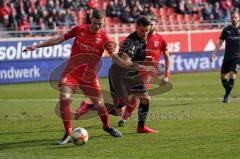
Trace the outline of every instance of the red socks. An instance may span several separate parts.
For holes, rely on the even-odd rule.
[[[99,108],[97,109],[98,113],[99,116],[103,124],[103,127],[106,128],[110,128],[110,126],[108,112],[107,108],[104,106],[103,108]]]
[[[60,100],[60,111],[61,117],[63,121],[64,127],[67,134],[71,134],[72,129],[71,118],[70,101],[69,99],[64,99]],[[108,111],[106,107],[102,107],[104,108],[100,108],[96,111],[98,111],[98,114],[103,124],[103,127],[106,128],[110,128],[109,118],[108,115]]]
[[[136,108],[138,104],[137,100],[133,105],[126,105],[126,110],[130,113],[132,113]]]
[[[134,110],[136,109],[138,102],[137,101],[132,105],[128,105],[130,104],[126,105],[125,111],[124,109],[122,117],[123,120],[127,120],[131,115]]]
[[[62,118],[65,130],[65,131],[67,134],[71,134],[72,127],[71,120],[71,115],[70,104],[70,100],[68,99],[61,99],[60,102],[60,110],[61,118]]]

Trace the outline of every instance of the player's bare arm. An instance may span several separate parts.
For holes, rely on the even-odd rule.
[[[115,63],[124,68],[132,70],[137,70],[139,65],[132,62],[130,57],[125,53],[122,53],[121,57],[119,57],[119,55],[115,53],[115,54],[112,55],[113,64],[114,63]]]
[[[169,54],[168,50],[164,50],[166,51],[163,51],[163,54],[165,62],[165,74],[161,81],[160,80],[160,85],[164,85],[168,82],[170,74],[170,61]]]
[[[113,42],[107,42],[107,45],[106,43],[105,48],[108,53],[111,57],[113,61],[113,63],[115,63],[124,68],[136,70],[137,68],[136,69],[136,64],[135,64],[132,62],[130,57],[125,53],[124,54],[122,57],[119,57],[118,53],[117,55],[116,47],[115,47]]]
[[[28,46],[25,50],[24,48],[23,52],[29,51],[33,51],[38,48],[46,47],[56,45],[61,43],[66,40],[64,38],[63,34],[62,36],[58,35],[60,36],[56,36],[45,41],[41,43],[34,45]]]
[[[141,69],[149,71],[154,71],[154,67],[150,66],[146,66],[141,64],[135,63],[134,63],[131,61],[132,59],[127,53],[123,52],[121,52],[121,57],[117,54],[113,54],[112,58],[114,63],[115,63],[124,68],[132,70],[141,70]]]
[[[217,44],[216,48],[215,49],[212,53],[211,58],[211,62],[214,62],[215,61],[217,52],[218,52],[222,45],[224,40],[222,40],[220,39]]]

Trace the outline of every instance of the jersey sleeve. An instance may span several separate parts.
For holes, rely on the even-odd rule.
[[[222,31],[220,36],[219,39],[223,40],[227,39],[226,38],[227,29],[225,28],[224,27],[223,31]]]
[[[104,48],[108,53],[111,57],[112,55],[115,51],[117,45],[116,44],[114,41],[112,41],[108,35],[109,34],[105,34],[104,41]]]
[[[64,39],[66,40],[72,38],[76,36],[76,31],[78,27],[79,26],[77,26],[73,28],[66,33],[64,35]]]
[[[165,51],[169,49],[167,47],[167,43],[164,38],[163,40],[162,38],[161,44],[162,42],[161,51]]]
[[[136,46],[134,44],[132,40],[128,39],[127,39],[123,41],[120,46],[118,53],[120,56],[124,53],[126,53],[129,57],[133,58],[134,56],[134,51],[136,50]]]

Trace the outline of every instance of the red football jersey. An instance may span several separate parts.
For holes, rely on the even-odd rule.
[[[163,38],[162,36],[157,33],[156,33],[152,35],[148,35],[147,39],[147,43],[146,52],[145,51],[146,56],[150,56],[154,58],[154,62],[157,63],[159,63],[161,52],[167,50],[167,43]]]
[[[68,74],[69,73],[73,74],[77,78],[81,80],[84,74],[84,78],[86,82],[87,81],[92,80],[96,78],[97,68],[105,48],[104,48],[106,43],[110,41],[110,40],[106,32],[102,30],[96,33],[92,33],[90,30],[90,25],[86,24],[84,24],[75,27],[68,32],[63,35],[66,40],[72,38],[76,37],[75,38],[72,48],[70,58],[68,62],[67,68],[65,69],[64,74]]]
[[[147,40],[147,44],[145,53],[146,57],[146,65],[152,66],[150,65],[158,66],[159,60],[160,60],[161,52],[167,50],[167,45],[166,41],[162,38],[162,36],[157,33],[156,33],[152,35],[148,35]],[[139,74],[139,75],[145,84],[148,89],[149,87],[150,89],[151,85],[157,76],[158,74],[157,68],[154,67],[150,70],[141,70]],[[152,61],[153,60],[155,61]]]

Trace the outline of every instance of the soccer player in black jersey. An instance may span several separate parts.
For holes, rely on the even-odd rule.
[[[146,60],[146,53],[145,55],[146,47],[146,41],[148,34],[150,30],[151,19],[143,16],[137,20],[136,31],[130,34],[123,42],[120,47],[118,54],[120,57],[126,61],[131,61],[134,63],[138,64],[138,70],[134,71],[135,70],[129,70],[122,67],[117,66],[117,64],[113,63],[110,69],[109,77],[110,83],[110,89],[113,94],[117,95],[117,99],[121,98],[125,103],[130,104],[135,104],[137,97],[140,101],[138,109],[138,120],[137,133],[157,133],[158,131],[151,129],[145,125],[145,121],[148,113],[150,101],[150,97],[148,94],[147,89],[144,83],[144,81],[140,76],[141,72],[147,69],[146,67],[150,68],[150,70],[144,73],[149,73],[150,71],[154,72],[154,67],[148,66],[144,66]]]
[[[211,57],[211,61],[215,61],[216,57],[216,54],[219,50],[221,46],[224,41],[226,42],[225,48],[225,52],[223,61],[221,69],[221,80],[226,92],[225,93],[223,100],[224,104],[229,102],[229,98],[234,85],[234,82],[236,78],[238,69],[240,62],[240,28],[239,23],[240,17],[239,12],[235,11],[231,13],[231,25],[228,26],[224,28],[219,39],[219,41],[214,52],[213,52]]]
[[[155,68],[144,64],[147,59],[145,54],[146,46],[146,40],[150,29],[151,19],[143,16],[137,20],[136,31],[130,34],[122,43],[118,52],[118,56],[122,58],[128,64],[119,66],[119,65],[113,62],[110,68],[109,73],[109,81],[111,94],[115,105],[121,109],[126,104],[131,104],[131,105],[135,104],[137,97],[140,101],[138,111],[138,120],[137,133],[157,133],[158,131],[151,129],[145,125],[145,121],[148,113],[150,101],[150,97],[148,94],[147,89],[144,83],[144,81],[140,76],[140,74],[148,69],[147,74],[151,71],[157,73],[157,70],[153,70]],[[89,107],[94,107],[84,101],[81,105],[78,112],[82,113],[84,110],[88,111]],[[113,109],[114,111],[117,109]]]

